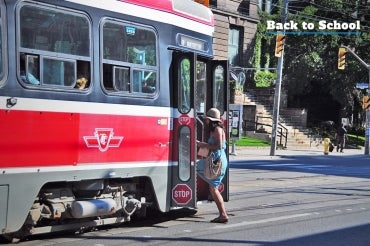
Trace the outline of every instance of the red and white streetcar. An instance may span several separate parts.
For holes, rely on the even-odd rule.
[[[23,238],[28,235],[63,230],[69,230],[125,222],[136,216],[145,216],[148,207],[164,212],[180,207],[195,208],[199,199],[208,199],[206,185],[197,179],[195,166],[196,158],[195,140],[204,138],[204,128],[200,117],[211,107],[218,107],[227,127],[228,111],[228,72],[227,61],[213,61],[212,37],[214,29],[214,18],[209,8],[189,0],[165,0],[157,1],[135,0],[106,0],[102,1],[86,0],[0,0],[0,231],[0,235],[9,238]],[[222,186],[224,199],[228,200],[228,181],[227,176]]]

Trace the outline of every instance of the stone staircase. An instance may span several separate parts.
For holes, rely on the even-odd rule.
[[[291,108],[287,108],[287,98],[285,93],[282,93],[279,114],[279,122],[284,130],[284,127],[288,132],[286,142],[286,149],[301,149],[322,148],[322,138],[319,136],[312,135],[306,127],[307,119],[307,113],[305,109]],[[258,125],[261,127],[254,127],[254,131],[250,131],[246,130],[245,134],[248,136],[270,141],[271,137],[274,99],[274,94],[272,89],[257,89],[253,90],[249,90],[235,99],[240,103],[247,107],[255,107],[255,115],[254,120],[264,125]],[[244,115],[243,111],[243,120],[249,122],[253,121],[253,116]],[[282,147],[285,147],[285,142],[284,140]],[[276,140],[280,140],[278,135]]]

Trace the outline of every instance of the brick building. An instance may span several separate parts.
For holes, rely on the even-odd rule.
[[[253,52],[253,41],[259,20],[258,13],[258,9],[260,6],[257,0],[209,0],[209,6],[214,14],[215,22],[215,36],[214,41],[215,59],[228,59],[231,66],[237,66],[244,67],[248,66],[248,61]]]

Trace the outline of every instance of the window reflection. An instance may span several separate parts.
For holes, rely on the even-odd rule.
[[[196,73],[197,71],[196,78],[196,87],[195,104],[196,112],[201,113],[205,113],[206,90],[206,86],[207,82],[206,77],[206,63],[201,61],[197,61],[197,66]]]
[[[43,62],[44,68],[43,70],[43,74],[44,84],[56,85],[67,86],[72,86],[75,84],[76,78],[76,66],[74,61],[69,61],[45,58]]]
[[[180,128],[179,135],[179,148],[178,152],[180,156],[179,157],[179,177],[181,181],[187,181],[190,179],[191,169],[190,165],[191,163],[190,155],[191,151],[191,140],[190,142],[191,137],[190,133],[190,129],[188,126],[184,126]]]
[[[219,112],[224,112],[224,107],[225,103],[224,102],[226,94],[226,91],[224,91],[224,84],[225,80],[224,75],[224,70],[223,66],[219,65],[215,68],[214,73],[214,78],[213,96],[214,100],[213,103],[213,107],[217,108],[221,111]]]
[[[181,61],[180,67],[179,90],[179,111],[182,113],[187,113],[189,112],[191,107],[190,102],[190,75],[191,77],[190,70],[190,60],[186,58]]]

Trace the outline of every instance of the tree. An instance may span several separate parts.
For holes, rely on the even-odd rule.
[[[316,0],[311,2],[301,1],[290,1],[288,11],[287,20],[298,23],[299,30],[289,30],[284,47],[284,61],[282,85],[288,92],[288,104],[293,107],[308,107],[309,119],[314,121],[317,115],[310,115],[310,111],[316,111],[309,107],[320,107],[319,110],[323,111],[323,115],[331,118],[317,120],[333,120],[337,122],[342,117],[350,117],[354,111],[361,114],[361,110],[355,110],[359,105],[361,93],[355,88],[355,84],[361,81],[367,81],[368,72],[359,62],[347,53],[346,60],[346,70],[337,70],[337,60],[338,48],[342,45],[353,47],[360,56],[366,61],[370,55],[370,21],[363,15],[368,12],[370,7],[361,5],[361,1],[351,0],[344,1],[340,0]],[[261,14],[261,22],[259,26],[258,34],[266,45],[261,50],[273,54],[275,43],[270,40],[276,38],[266,30],[266,20],[281,21],[281,14],[282,4],[280,0],[274,14]],[[319,29],[319,23],[332,23],[336,21],[340,23],[350,23],[360,20],[361,30],[339,30]],[[327,101],[328,97],[333,102],[326,105],[311,105],[312,101]],[[313,30],[302,30],[303,22],[315,24]],[[271,65],[276,67],[277,59],[271,59]],[[329,115],[335,110],[335,114]],[[356,119],[361,118],[355,115]],[[308,31],[316,33],[308,33]]]

